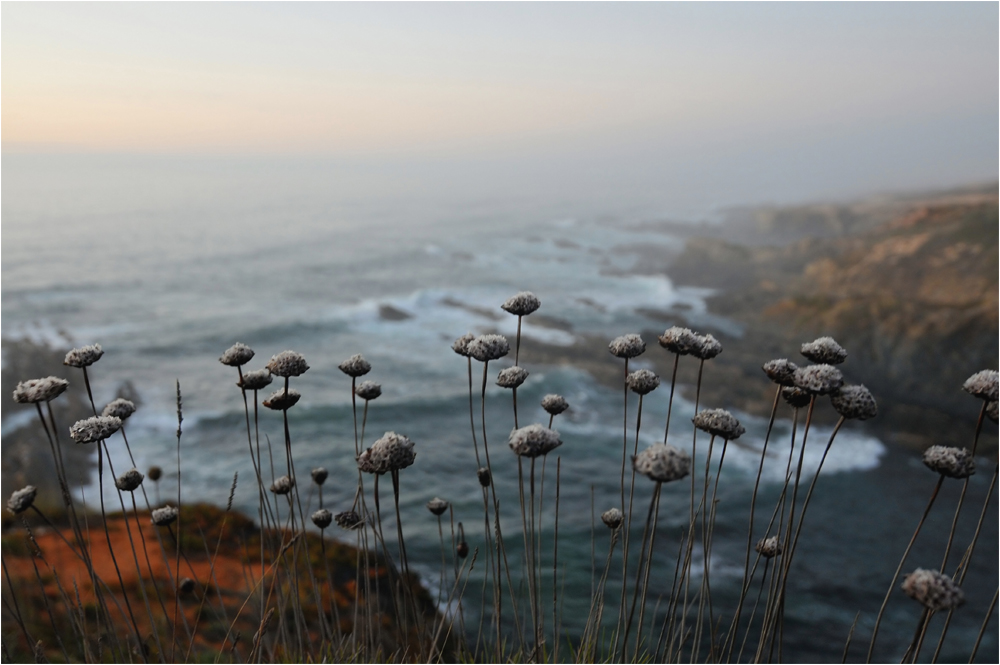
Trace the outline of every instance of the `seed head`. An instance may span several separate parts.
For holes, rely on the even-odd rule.
[[[266,369],[250,371],[243,373],[242,381],[238,381],[236,385],[245,390],[253,390],[255,391],[263,389],[271,383],[273,379],[270,370]]]
[[[117,398],[104,407],[102,414],[104,416],[111,416],[116,417],[123,421],[130,417],[136,410],[136,406],[132,401],[122,398]]]
[[[161,478],[162,474],[162,470],[159,466],[153,465],[147,470],[147,475],[151,481],[157,482]]]
[[[812,395],[805,391],[795,387],[783,387],[781,393],[784,400],[795,409],[807,407],[811,401]]]
[[[780,544],[777,536],[773,536],[769,538],[763,538],[756,543],[755,550],[764,558],[769,559],[782,554],[783,550],[782,546]]]
[[[562,444],[559,433],[555,430],[546,428],[539,424],[532,424],[512,431],[509,438],[509,446],[516,455],[524,457],[533,458],[547,454]]]
[[[831,337],[825,336],[808,343],[801,344],[801,354],[814,363],[834,365],[843,363],[847,357],[847,351],[842,347]]]
[[[627,334],[613,339],[609,344],[609,352],[616,357],[627,359],[639,356],[645,351],[646,346],[639,334]]]
[[[251,360],[254,356],[254,351],[249,347],[242,343],[236,343],[225,351],[218,361],[225,365],[235,367],[241,367]]]
[[[499,387],[512,389],[519,387],[527,379],[529,372],[521,367],[517,366],[513,366],[500,371],[496,382]]]
[[[67,353],[64,360],[64,365],[80,368],[88,367],[98,361],[104,353],[100,344],[95,344],[73,349]]]
[[[311,477],[315,484],[322,486],[325,482],[328,477],[328,472],[326,468],[322,467],[317,467],[311,470]]]
[[[668,482],[681,479],[689,474],[691,460],[688,454],[669,444],[655,444],[632,457],[633,467],[636,472],[646,476],[657,482]]]
[[[363,400],[370,401],[375,399],[380,396],[382,392],[381,385],[372,381],[363,381],[355,387],[355,394]]]
[[[69,384],[67,380],[52,376],[30,380],[23,382],[19,382],[13,394],[14,402],[19,403],[31,403],[48,402],[65,392]]]
[[[328,510],[324,508],[321,508],[312,513],[311,518],[315,525],[322,530],[328,527],[331,523],[333,519],[332,513]]]
[[[347,530],[356,530],[364,526],[364,522],[358,513],[352,510],[339,513],[334,516],[334,519],[341,528]]]
[[[357,378],[366,374],[371,371],[371,364],[360,354],[356,354],[339,364],[339,369],[344,373],[353,378]]]
[[[190,594],[195,588],[195,581],[190,578],[186,577],[182,578],[179,584],[179,591],[184,594]]]
[[[796,364],[786,359],[782,358],[769,361],[761,367],[770,380],[777,384],[784,386],[792,386],[794,372],[799,368]]]
[[[490,487],[492,480],[491,471],[486,467],[482,467],[477,470],[477,477],[479,482],[482,487]]]
[[[620,527],[624,519],[622,511],[617,508],[612,508],[603,512],[601,515],[602,522],[609,528],[613,530]]]
[[[36,486],[28,485],[23,488],[13,492],[7,502],[7,509],[14,514],[19,514],[31,507],[37,494]]]
[[[737,439],[746,431],[737,419],[724,409],[709,409],[699,412],[692,420],[696,428],[730,441]]]
[[[173,506],[167,505],[161,508],[155,509],[151,513],[151,520],[154,525],[159,526],[166,526],[173,523],[178,517],[178,509]]]
[[[83,420],[77,421],[70,429],[71,438],[78,444],[86,444],[106,439],[116,432],[121,428],[122,422],[119,418],[112,416],[96,416]]]
[[[975,473],[975,462],[974,458],[968,449],[935,445],[925,450],[923,456],[923,463],[933,471],[947,477],[961,479],[967,478]]]
[[[285,495],[290,493],[295,484],[295,480],[286,475],[283,475],[275,480],[270,487],[270,491],[278,495]]]
[[[540,306],[540,301],[533,293],[525,291],[517,294],[507,299],[501,306],[501,308],[511,314],[518,316],[526,316],[537,310]]]
[[[689,355],[698,343],[698,336],[688,328],[674,326],[667,329],[658,339],[660,345],[672,353],[679,355]]]
[[[555,394],[548,394],[542,399],[541,404],[544,410],[553,416],[561,414],[569,408],[569,404],[561,395]]]
[[[297,403],[301,399],[301,395],[297,390],[289,388],[286,393],[284,386],[282,388],[272,393],[268,398],[263,401],[264,406],[273,410],[280,411],[286,411]]]
[[[997,401],[998,397],[998,372],[994,370],[983,370],[971,376],[963,385],[964,390],[974,396],[987,401]]]
[[[466,333],[455,340],[455,341],[452,345],[452,350],[456,353],[464,357],[470,357],[471,355],[468,348],[470,343],[477,337],[471,333]]]
[[[999,422],[998,421],[998,402],[995,400],[988,403],[986,411],[987,416],[995,423]]]
[[[464,559],[468,556],[470,549],[468,544],[465,540],[461,540],[458,544],[456,548],[456,553],[459,557]]]
[[[473,358],[481,362],[486,362],[498,359],[507,355],[510,349],[507,339],[501,335],[493,334],[481,335],[470,341],[467,347],[468,354]]]
[[[115,484],[118,490],[123,491],[132,492],[140,486],[144,478],[143,474],[133,467],[124,473],[115,480]]]
[[[844,385],[831,395],[831,403],[838,414],[848,419],[866,420],[875,417],[878,413],[877,404],[870,392],[864,385]]]
[[[426,506],[431,513],[437,516],[441,515],[449,508],[449,503],[439,498],[435,497],[426,504]]]
[[[273,374],[282,377],[296,377],[306,372],[309,368],[304,357],[300,354],[291,350],[287,350],[273,356],[265,367]]]
[[[397,471],[412,465],[415,459],[414,442],[405,436],[394,432],[387,432],[359,456],[358,463],[360,471],[381,475],[393,471]]]
[[[719,355],[723,350],[720,342],[711,334],[697,337],[697,341],[691,352],[692,355],[702,360],[709,360]]]
[[[652,371],[645,369],[640,369],[628,374],[626,378],[626,384],[630,390],[640,395],[645,395],[656,389],[660,383],[660,378]]]
[[[843,375],[839,370],[827,364],[818,364],[796,369],[793,375],[793,380],[795,387],[810,393],[821,395],[826,395],[834,392],[843,385]]]
[[[964,603],[964,594],[959,586],[949,577],[935,570],[917,569],[906,577],[902,585],[903,592],[932,611],[941,611],[955,608]]]

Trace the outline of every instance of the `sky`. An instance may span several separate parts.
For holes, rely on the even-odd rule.
[[[0,82],[3,152],[35,152],[311,156],[508,163],[543,172],[602,173],[633,182],[651,169],[666,173],[706,172],[733,179],[749,171],[771,183],[825,181],[830,190],[955,184],[996,178],[998,155],[998,3],[500,3],[3,3],[0,9]]]

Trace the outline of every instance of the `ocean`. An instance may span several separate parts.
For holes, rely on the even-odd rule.
[[[498,306],[521,289],[535,292],[543,306],[523,323],[523,338],[571,351],[583,336],[613,336],[665,327],[642,312],[675,313],[677,324],[728,335],[726,344],[738,344],[739,325],[712,314],[708,291],[674,284],[667,274],[636,274],[639,253],[662,251],[664,262],[683,247],[679,239],[639,226],[647,220],[716,220],[729,203],[703,191],[545,195],[543,186],[508,193],[465,172],[451,180],[441,173],[304,159],[3,155],[2,333],[5,339],[25,337],[50,343],[101,344],[106,354],[90,373],[98,406],[111,400],[122,381],[132,381],[143,402],[126,427],[139,467],[163,466],[162,495],[175,493],[175,380],[183,391],[182,499],[225,504],[234,472],[240,473],[234,506],[255,516],[257,496],[247,445],[243,405],[234,370],[216,360],[233,342],[245,342],[257,352],[248,369],[262,368],[270,356],[288,348],[304,354],[311,370],[291,382],[303,398],[288,414],[303,501],[318,502],[302,471],[321,464],[330,470],[323,503],[334,510],[349,508],[356,486],[350,380],[336,366],[354,353],[364,353],[384,393],[369,406],[364,445],[390,430],[416,441],[416,463],[401,473],[401,508],[410,564],[436,594],[440,558],[436,520],[423,505],[437,495],[451,503],[473,549],[483,544],[482,506],[470,431],[466,361],[451,350],[452,340],[467,332],[500,332],[513,342],[518,322]],[[895,449],[849,425],[838,435],[817,486],[792,574],[785,630],[785,661],[839,661],[855,613],[860,612],[851,659],[862,656],[882,596],[936,480],[912,451]],[[565,444],[552,455],[561,457],[558,578],[565,635],[578,634],[589,607],[595,561],[599,572],[607,551],[607,531],[593,515],[617,504],[622,447],[622,395],[568,362],[538,362],[525,348],[519,360],[531,375],[518,392],[519,424],[548,421],[539,401],[547,393],[563,394],[572,407],[554,420]],[[728,448],[722,472],[711,576],[716,607],[727,618],[743,572],[748,506],[768,421],[736,412],[748,433]],[[510,392],[495,386],[495,373],[513,362],[507,358],[490,364],[486,426],[509,551],[521,551],[516,462],[506,445],[513,421]],[[971,564],[966,607],[957,612],[941,660],[966,659],[997,583],[997,522],[993,505]],[[648,613],[669,590],[680,530],[688,522],[687,480],[663,489]],[[938,567],[960,482],[948,482],[905,568]],[[896,593],[883,622],[875,660],[900,659],[919,615],[916,604]],[[758,532],[774,506],[784,474],[791,422],[784,411],[776,423],[758,502]],[[972,480],[956,543],[964,550],[984,501],[995,461],[983,459]],[[638,447],[662,441],[670,377],[644,401]],[[555,458],[546,468],[543,579],[550,595]],[[669,442],[691,451],[693,404],[677,396]],[[817,426],[810,433],[803,469],[810,480],[831,430]],[[261,433],[281,443],[281,415],[262,410]],[[645,515],[653,484],[636,479],[636,523]],[[464,605],[467,623],[479,607],[480,586],[470,582]],[[996,660],[997,630],[986,635],[978,660]],[[621,581],[611,574],[607,595],[614,615]],[[628,405],[629,450],[634,446],[636,397]],[[477,429],[482,365],[473,363]],[[112,462],[119,473],[128,466],[125,451],[116,446]],[[701,475],[708,436],[701,435],[696,468]],[[647,354],[665,353],[647,336]],[[85,493],[96,494],[96,476]]]

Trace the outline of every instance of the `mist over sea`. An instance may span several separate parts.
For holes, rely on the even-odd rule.
[[[216,360],[233,342],[244,342],[257,351],[249,369],[262,368],[271,355],[289,348],[304,354],[312,369],[292,383],[303,398],[288,414],[303,500],[317,504],[304,470],[321,465],[330,470],[323,503],[335,511],[348,509],[356,487],[350,381],[336,365],[354,353],[365,354],[384,393],[369,409],[364,445],[392,429],[416,441],[416,464],[401,474],[403,522],[411,562],[436,593],[439,555],[436,521],[423,505],[435,495],[452,502],[473,549],[483,542],[482,510],[469,424],[466,361],[451,351],[452,340],[467,332],[501,332],[513,342],[517,320],[498,309],[505,297],[530,289],[542,300],[540,323],[525,319],[524,337],[569,349],[585,334],[607,337],[665,327],[642,310],[675,311],[676,323],[737,338],[738,325],[711,314],[705,289],[685,288],[663,275],[633,274],[639,251],[662,250],[665,259],[682,248],[681,240],[637,226],[645,220],[720,220],[724,206],[757,201],[749,192],[729,191],[719,199],[707,185],[668,192],[633,187],[550,191],[511,175],[488,182],[491,171],[376,166],[301,159],[3,155],[2,335],[64,344],[102,344],[106,353],[91,374],[98,406],[111,400],[122,381],[132,381],[143,403],[126,428],[140,471],[155,463],[163,467],[162,495],[175,493],[175,380],[180,382],[184,403],[182,451],[183,500],[225,504],[234,471],[240,474],[234,505],[255,516],[257,500],[236,373]],[[912,452],[896,450],[852,427],[844,427],[825,464],[794,567],[786,617],[786,660],[838,661],[855,612],[862,611],[857,634],[866,642],[880,599],[936,480]],[[592,502],[597,513],[616,505],[622,445],[622,396],[571,365],[541,364],[522,348],[521,362],[532,374],[518,393],[520,425],[548,421],[538,402],[547,392],[564,394],[572,408],[554,424],[562,435],[559,528],[561,612],[570,633],[583,623],[591,593]],[[743,571],[747,512],[767,421],[737,413],[749,432],[728,450],[720,484],[712,580],[719,607],[731,608]],[[494,386],[495,376],[512,358],[491,364],[485,419],[509,551],[520,549],[516,461],[505,445],[513,423],[510,392]],[[689,485],[664,488],[650,606],[669,591],[680,529],[687,524]],[[908,599],[896,597],[884,620],[876,660],[900,659],[918,614]],[[965,588],[977,616],[957,614],[941,659],[966,659],[993,588]],[[774,454],[765,465],[757,521],[766,523],[784,475],[791,421],[779,420],[772,436]],[[670,378],[645,400],[639,448],[662,440]],[[995,580],[998,524],[988,519],[967,579]],[[545,481],[545,587],[550,595],[555,458],[550,454]],[[693,404],[677,397],[670,442],[690,451]],[[948,482],[924,532],[946,534],[959,486]],[[939,566],[940,540],[930,537],[918,541],[907,568]],[[978,512],[988,489],[992,460],[971,481],[966,511]],[[804,466],[811,477],[830,431],[813,428]],[[281,415],[262,409],[261,434],[281,442]],[[638,478],[635,512],[644,512],[653,486]],[[607,551],[607,531],[597,521],[596,564],[600,569]],[[979,657],[997,653],[996,634],[987,634]],[[481,587],[472,583],[465,611],[475,613]],[[127,467],[123,448],[111,453],[118,474]],[[966,519],[956,541],[963,550],[972,535]],[[631,451],[636,402],[628,404]],[[708,438],[698,437],[699,475]],[[612,574],[607,597],[617,599],[618,580]],[[649,337],[647,354],[665,353]],[[76,383],[82,377],[66,368],[63,376]],[[483,366],[474,364],[477,391]],[[96,477],[85,493],[95,497]]]

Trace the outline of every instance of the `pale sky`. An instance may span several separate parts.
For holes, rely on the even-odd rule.
[[[813,149],[847,165],[852,155],[887,152],[908,168],[948,169],[954,177],[996,177],[998,131],[998,3],[551,4],[129,3],[3,3],[0,12],[3,151],[363,155],[561,155],[602,155],[625,162],[657,155],[713,155],[722,162],[753,151],[791,151],[805,160]]]

